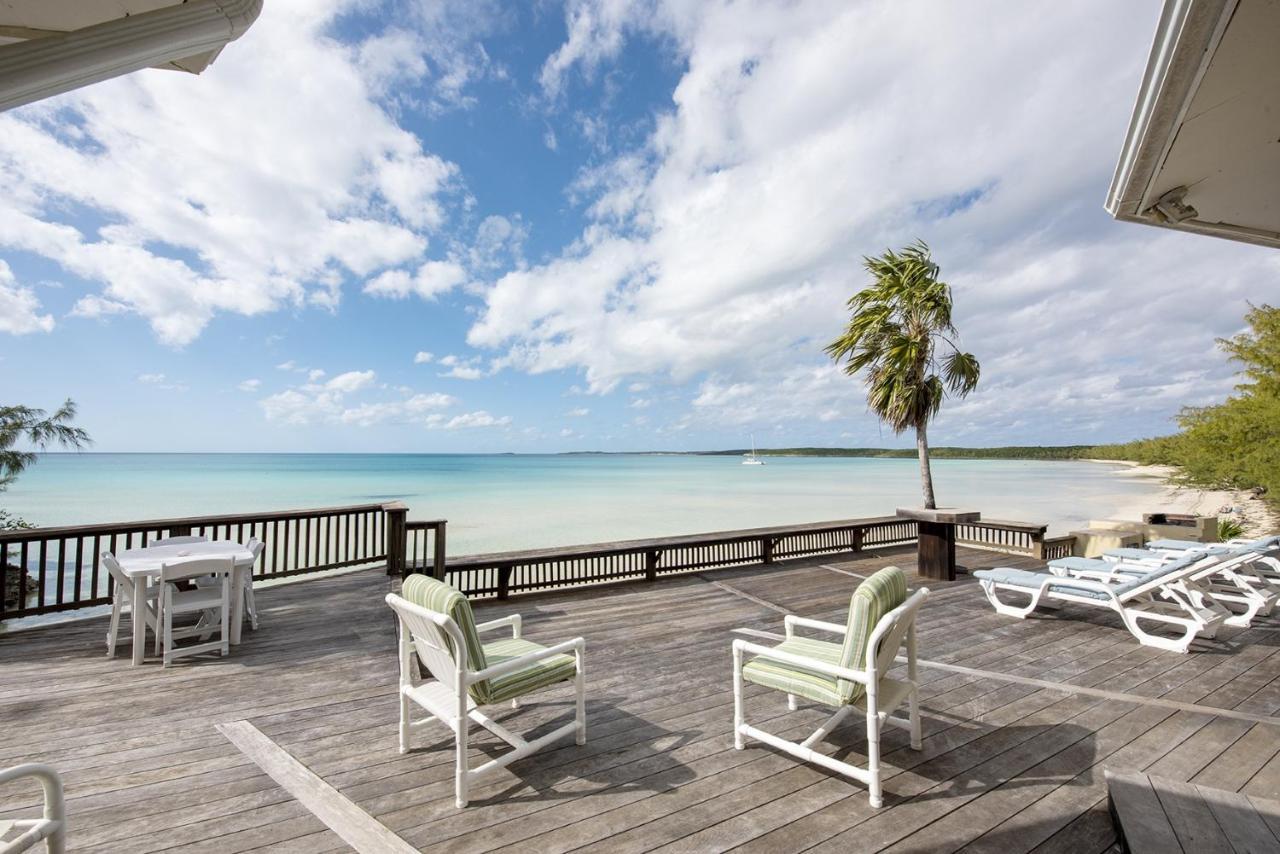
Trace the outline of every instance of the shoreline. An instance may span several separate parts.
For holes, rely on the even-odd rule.
[[[1158,512],[1192,514],[1206,516],[1225,516],[1236,519],[1245,526],[1245,537],[1256,537],[1280,532],[1280,516],[1261,500],[1244,490],[1210,490],[1179,486],[1170,482],[1170,478],[1178,473],[1177,467],[1165,465],[1145,465],[1135,461],[1086,459],[1082,462],[1108,463],[1122,467],[1115,472],[1116,477],[1158,479],[1162,490],[1158,496],[1131,500],[1116,511],[1116,517],[1123,520],[1140,521],[1144,513]]]

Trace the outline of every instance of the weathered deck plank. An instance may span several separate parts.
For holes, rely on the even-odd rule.
[[[935,585],[918,627],[922,659],[971,670],[921,669],[925,749],[914,752],[898,730],[884,735],[885,808],[871,810],[863,787],[754,744],[733,750],[727,671],[733,629],[780,633],[783,610],[841,621],[858,578],[892,562],[913,569],[910,548],[693,574],[658,582],[550,593],[476,605],[479,619],[520,610],[531,640],[587,637],[589,743],[558,745],[507,769],[474,790],[468,810],[453,808],[451,747],[441,726],[415,732],[415,750],[401,757],[396,748],[394,624],[381,599],[390,582],[370,571],[261,590],[262,628],[230,657],[163,669],[104,658],[101,619],[0,636],[0,763],[47,761],[62,769],[67,779],[73,851],[342,851],[347,845],[214,728],[243,719],[347,799],[414,846],[455,851],[690,850],[794,851],[955,850],[1009,854],[1020,851],[1103,851],[1113,843],[1102,769],[1136,770],[1267,798],[1280,789],[1280,725],[1215,714],[1230,709],[1268,718],[1280,710],[1280,616],[1194,644],[1186,657],[1140,647],[1111,614],[1073,606],[1020,622],[995,615],[969,579]],[[748,717],[785,735],[801,735],[823,716],[815,706],[787,714],[782,697],[748,686]],[[517,711],[502,709],[494,715],[520,731],[545,731],[571,714],[567,689],[556,689]],[[0,785],[0,818],[31,810],[38,796],[26,787]],[[850,725],[825,741],[830,751],[859,762],[864,748],[860,727]],[[967,566],[1030,565],[1027,558],[961,549]],[[498,740],[480,736],[472,746],[476,758],[500,749]]]

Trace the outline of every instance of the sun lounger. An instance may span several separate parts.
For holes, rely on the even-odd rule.
[[[1104,608],[1116,612],[1133,635],[1143,645],[1185,653],[1194,638],[1201,633],[1211,637],[1228,615],[1222,607],[1196,603],[1181,583],[1217,558],[1193,555],[1152,569],[1147,572],[1111,582],[1010,568],[999,568],[975,571],[984,592],[998,613],[1025,619],[1043,603],[1064,602]],[[1182,633],[1175,637],[1153,634],[1144,627],[1150,624],[1171,628]],[[1000,599],[1002,593],[1012,593],[1029,597],[1026,604],[1018,605]]]

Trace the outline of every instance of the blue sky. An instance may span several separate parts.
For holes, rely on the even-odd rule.
[[[861,285],[860,256],[925,237],[956,291],[958,326],[985,369],[981,391],[946,411],[932,434],[935,444],[1075,443],[1123,439],[1165,431],[1179,406],[1220,399],[1232,382],[1212,339],[1236,332],[1248,301],[1279,293],[1280,264],[1265,250],[1112,222],[1101,208],[1159,10],[1158,1],[1029,9],[1020,4],[679,2],[667,0],[483,3],[268,0],[261,19],[200,77],[148,70],[0,116],[0,364],[4,400],[51,408],[70,395],[101,450],[444,451],[678,450],[759,445],[902,445],[866,413],[860,385],[834,371],[820,351],[839,328],[844,298]]]

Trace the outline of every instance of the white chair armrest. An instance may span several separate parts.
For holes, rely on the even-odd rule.
[[[867,672],[845,668],[742,640],[737,638],[733,643],[734,649],[763,658],[788,664],[837,678],[850,680],[863,684],[869,684],[870,678]]]
[[[787,615],[784,620],[788,637],[792,634],[793,627],[803,627],[840,635],[847,635],[847,625],[833,623],[791,615]]]
[[[580,637],[565,642],[517,657],[479,671],[468,671],[465,676],[465,683],[469,685],[489,679],[496,678],[515,672],[531,664],[554,655],[565,654],[585,649],[585,639]]]
[[[489,631],[511,625],[514,639],[521,637],[522,617],[517,613],[475,625],[477,632]]]

